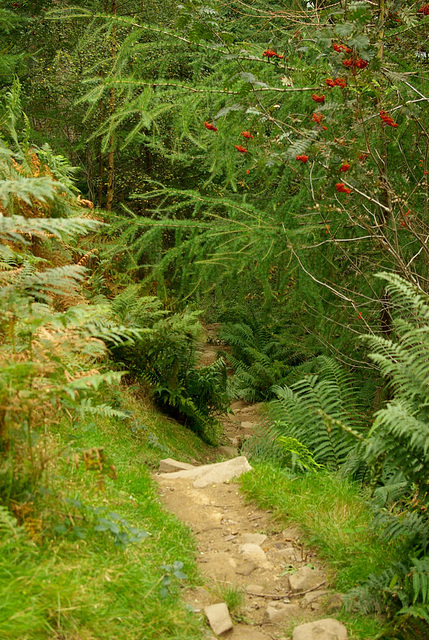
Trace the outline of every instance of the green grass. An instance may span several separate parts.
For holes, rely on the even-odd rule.
[[[210,451],[193,433],[161,415],[144,402],[136,400],[125,389],[121,396],[121,408],[131,412],[128,420],[92,418],[86,423],[72,424],[63,420],[44,444],[47,453],[63,453],[55,457],[41,483],[41,491],[33,504],[33,511],[26,521],[26,530],[10,523],[0,528],[0,639],[5,640],[36,640],[50,638],[61,640],[116,640],[123,638],[130,640],[185,640],[203,638],[203,626],[180,601],[181,585],[194,585],[198,579],[194,555],[194,544],[190,531],[162,508],[147,466],[155,466],[160,458],[170,455],[184,459],[192,457],[203,460],[210,456]],[[150,534],[140,541],[117,546],[117,532],[129,532],[130,526]],[[88,468],[83,462],[83,451],[104,447],[105,460],[101,465]],[[106,518],[112,530],[97,531],[100,516]]]
[[[363,583],[371,573],[377,573],[389,564],[395,552],[393,548],[373,534],[370,528],[372,517],[368,504],[356,485],[337,475],[323,472],[292,477],[288,471],[266,464],[254,466],[254,471],[241,477],[241,487],[248,499],[254,501],[263,508],[272,510],[275,518],[285,525],[295,524],[299,526],[304,544],[315,549],[320,559],[325,562],[332,586],[339,592],[345,593]],[[345,622],[352,638],[374,639],[382,631],[383,622],[376,617],[355,615],[343,611],[338,617]]]
[[[232,619],[238,622],[242,620],[244,616],[245,593],[241,587],[232,584],[214,581],[210,591],[217,597],[219,601],[225,602],[227,606]]]

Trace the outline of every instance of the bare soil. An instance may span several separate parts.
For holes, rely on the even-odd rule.
[[[243,605],[237,611],[230,611],[234,622],[234,629],[221,636],[229,640],[284,640],[291,637],[292,631],[297,624],[329,616],[340,604],[337,597],[330,591],[327,577],[322,565],[311,551],[301,544],[299,529],[275,521],[269,511],[264,511],[246,502],[236,482],[209,485],[203,488],[194,488],[191,479],[157,477],[162,501],[169,510],[190,527],[197,541],[197,562],[204,582],[201,587],[185,590],[184,598],[198,615],[207,605],[228,600],[226,592],[231,589],[244,593]],[[260,406],[237,401],[231,405],[232,413],[224,419],[225,432],[230,444],[219,448],[220,458],[239,456],[237,446],[243,439],[251,436],[254,425],[260,420]],[[302,591],[293,590],[288,579],[306,565],[312,569],[312,579],[304,584]],[[204,358],[207,364],[216,354],[212,344],[208,344]],[[263,553],[247,554],[249,544],[258,545]],[[262,534],[266,538],[252,536],[248,534]]]

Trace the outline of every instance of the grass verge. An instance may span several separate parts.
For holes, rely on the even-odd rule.
[[[129,420],[94,418],[84,424],[72,424],[64,419],[42,440],[45,453],[50,460],[36,494],[17,505],[21,527],[4,508],[0,510],[0,639],[5,640],[93,640],[101,638],[105,640],[185,640],[203,638],[202,624],[186,608],[179,598],[181,586],[195,584],[197,574],[194,559],[194,544],[189,530],[162,508],[147,467],[167,455],[205,459],[211,452],[193,433],[161,415],[123,390],[120,396],[121,408],[127,410]]]
[[[391,562],[395,550],[372,533],[370,528],[372,515],[365,499],[361,494],[358,487],[335,474],[319,473],[291,476],[289,471],[267,464],[254,465],[254,471],[241,477],[241,487],[248,499],[256,502],[260,507],[272,510],[274,515],[281,523],[298,525],[302,534],[303,542],[316,550],[319,558],[326,563],[328,574],[331,570],[331,584],[337,591],[345,593],[363,583],[370,574],[379,572]],[[337,617],[347,624],[351,638],[372,640],[381,633],[384,625],[383,621],[376,617],[363,616],[342,612]]]

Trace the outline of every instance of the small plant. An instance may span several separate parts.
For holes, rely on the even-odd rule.
[[[236,622],[243,620],[243,610],[245,599],[244,591],[239,587],[232,584],[219,582],[215,582],[212,589],[214,595],[224,602],[225,602],[232,617]]]
[[[173,564],[167,564],[160,567],[164,574],[161,580],[161,597],[165,598],[169,595],[172,584],[172,578],[175,578],[177,580],[182,581],[187,579],[187,575],[182,571],[183,567],[183,562],[175,560]]]

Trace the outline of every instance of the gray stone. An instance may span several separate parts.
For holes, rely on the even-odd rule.
[[[297,626],[293,632],[292,640],[347,640],[348,636],[347,630],[345,626],[337,620],[329,618]]]
[[[196,488],[203,488],[211,484],[215,484],[229,481],[252,469],[245,456],[240,456],[223,462],[195,467],[190,469],[166,474],[161,472],[160,477],[172,479],[194,479],[193,486]]]
[[[321,584],[325,578],[324,574],[320,571],[312,569],[308,566],[304,566],[295,573],[290,575],[289,578],[290,588],[294,593],[309,590]]]
[[[246,588],[246,592],[250,594],[250,595],[255,594],[259,595],[263,594],[265,588],[261,585],[255,584],[248,584]]]
[[[282,549],[280,549],[276,551],[276,555],[280,556],[283,560],[292,563],[297,561],[298,560],[298,556],[296,551],[294,547],[285,547]]]
[[[220,635],[233,628],[233,624],[226,603],[223,602],[205,607],[204,611],[206,615],[211,628],[216,635]]]
[[[251,574],[257,567],[257,566],[253,561],[249,560],[240,564],[239,564],[235,571],[236,573],[240,575],[247,576]]]
[[[327,598],[325,604],[324,602],[324,607],[325,611],[329,614],[334,613],[341,610],[344,600],[344,595],[340,593],[331,593]]]
[[[287,604],[277,601],[269,601],[265,614],[266,619],[273,624],[282,624],[291,621],[291,619],[298,618],[302,617],[303,613],[299,606],[295,604]]]
[[[307,608],[313,610],[319,609],[322,607],[323,601],[326,597],[329,591],[326,590],[315,590],[304,595],[304,596],[300,602],[302,608]]]
[[[248,543],[240,545],[240,551],[245,559],[255,562],[259,566],[260,566],[266,563],[267,559],[266,555],[262,548],[259,545],[251,543]]]
[[[159,465],[159,473],[169,473],[186,470],[194,469],[195,467],[191,464],[174,460],[175,459],[168,458],[166,459],[160,460]]]
[[[245,533],[241,535],[241,540],[243,544],[251,543],[252,544],[261,545],[267,540],[267,536],[263,534],[257,533]]]

